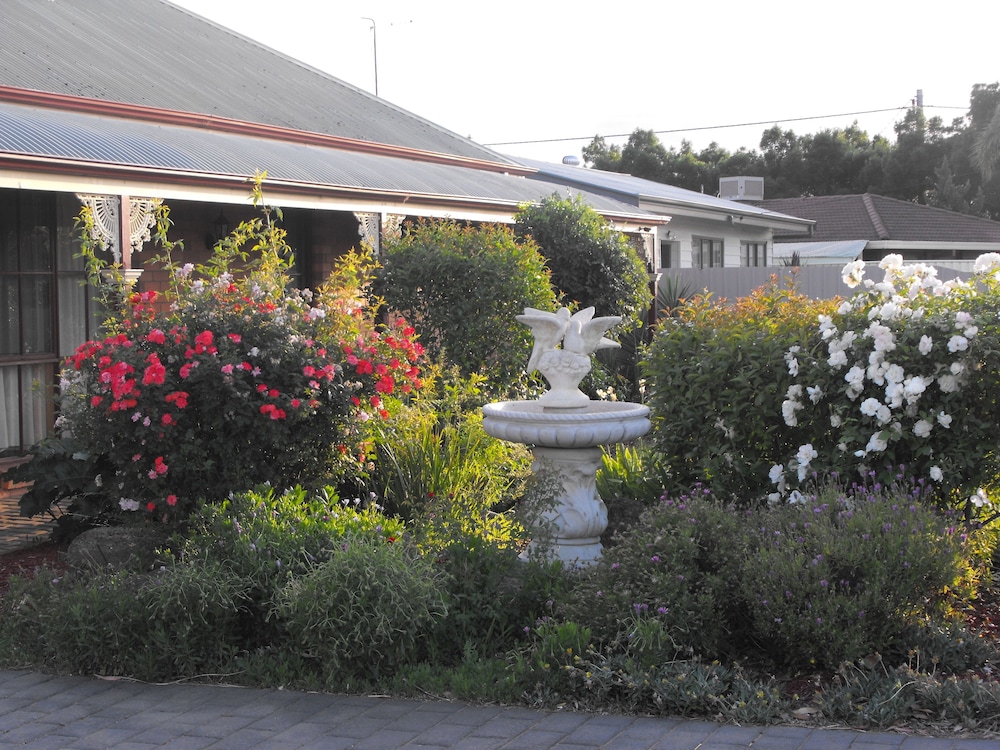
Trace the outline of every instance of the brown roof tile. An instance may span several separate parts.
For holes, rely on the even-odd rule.
[[[815,241],[857,240],[925,241],[940,242],[1000,242],[1000,222],[868,193],[859,195],[822,196],[754,201],[755,205],[772,211],[817,221],[815,228],[809,239]],[[776,233],[775,238],[780,241],[782,233]]]

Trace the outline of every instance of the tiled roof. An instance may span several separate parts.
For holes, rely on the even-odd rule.
[[[1000,222],[966,215],[946,210],[872,194],[825,196],[754,201],[757,206],[781,213],[815,220],[816,224],[810,240],[823,241],[848,240],[934,242],[1000,242]],[[781,234],[776,232],[775,241],[781,241]],[[802,239],[802,235],[796,234],[793,239]]]
[[[489,161],[506,162],[499,154],[318,70],[163,0],[3,0],[0,10],[0,85],[221,117]]]

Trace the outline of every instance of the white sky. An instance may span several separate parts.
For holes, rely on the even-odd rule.
[[[799,0],[637,0],[619,5],[549,0],[511,0],[489,3],[461,0],[172,0],[179,5],[374,94],[376,50],[379,95],[394,104],[503,153],[557,162],[568,154],[577,155],[596,133],[620,145],[636,127],[658,131],[664,146],[678,146],[686,137],[697,152],[715,141],[728,150],[758,149],[761,132],[776,122],[799,135],[850,125],[854,120],[870,134],[894,139],[893,127],[921,88],[927,117],[940,116],[946,124],[967,112],[972,85],[1000,81],[999,5],[993,0],[927,4],[894,0],[842,0],[812,3]],[[740,123],[763,123],[741,127],[699,129]],[[509,142],[577,139],[514,145]]]

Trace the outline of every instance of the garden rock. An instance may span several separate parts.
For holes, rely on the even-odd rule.
[[[91,528],[79,535],[68,547],[66,559],[70,570],[80,574],[127,571],[132,572],[147,572],[159,563],[158,550],[165,545],[168,535],[162,530],[127,526]]]

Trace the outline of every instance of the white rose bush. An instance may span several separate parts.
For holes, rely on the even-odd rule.
[[[846,284],[859,290],[831,314],[820,314],[811,344],[788,347],[785,357],[790,384],[780,409],[785,426],[804,441],[795,452],[771,466],[772,501],[789,500],[790,493],[827,481],[889,484],[909,481],[947,505],[963,510],[967,520],[985,523],[995,518],[991,498],[1000,475],[1000,294],[1000,253],[981,255],[969,280],[940,280],[934,267],[923,264],[904,265],[899,255],[889,255],[879,264],[885,276],[880,282],[865,278],[865,264],[857,260],[842,271]]]

